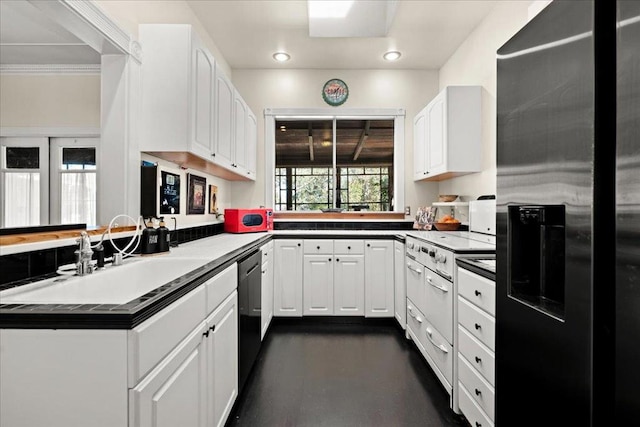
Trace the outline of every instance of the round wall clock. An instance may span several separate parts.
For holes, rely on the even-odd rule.
[[[347,86],[345,82],[339,79],[332,79],[326,82],[322,90],[322,94],[324,101],[328,104],[332,106],[338,106],[343,104],[347,100],[349,91]]]

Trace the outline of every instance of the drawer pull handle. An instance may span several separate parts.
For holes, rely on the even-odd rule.
[[[339,262],[339,258],[336,258],[336,262]]]
[[[413,313],[413,309],[410,307],[408,307],[408,309],[410,316],[414,318],[418,323],[422,323],[422,319],[420,317]]]
[[[202,335],[205,337],[208,337],[210,332],[208,328]]]
[[[427,276],[427,282],[433,287],[440,290],[441,291],[446,293],[448,290],[447,288],[439,286],[433,283],[432,278],[431,276]]]
[[[480,395],[482,394],[480,390],[476,388],[475,390],[475,394],[478,396],[482,396]]]
[[[478,422],[475,422],[476,427],[482,427],[482,424]]]
[[[347,249],[350,250],[351,250],[351,246],[348,246]]]
[[[476,296],[480,296],[481,294],[481,292],[477,290],[474,291],[475,295]]]
[[[482,360],[480,360],[482,359],[476,356],[475,359],[476,363],[481,363]]]
[[[475,323],[475,329],[477,330],[481,329],[481,325],[477,323]]]
[[[444,345],[436,343],[433,339],[432,336],[432,331],[428,328],[426,328],[426,330],[427,336],[429,340],[435,347],[441,351],[446,354],[448,351]]]
[[[418,274],[422,274],[422,271],[419,269],[418,269],[411,267],[411,264],[407,263],[407,268],[411,271],[413,271]]]

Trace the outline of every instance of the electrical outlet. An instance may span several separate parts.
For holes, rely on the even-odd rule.
[[[411,210],[410,206],[406,206],[405,209],[404,214],[407,216],[411,215]]]

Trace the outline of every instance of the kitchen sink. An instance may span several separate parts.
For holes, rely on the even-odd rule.
[[[206,260],[199,258],[141,258],[125,260],[124,264],[119,266],[109,266],[103,270],[96,271],[92,274],[83,276],[59,276],[30,284],[10,289],[0,292],[0,303],[5,304],[123,304],[138,298],[162,285],[180,277],[205,264]]]

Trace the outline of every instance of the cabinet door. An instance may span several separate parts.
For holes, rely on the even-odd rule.
[[[446,126],[445,122],[446,118],[446,110],[445,101],[446,91],[440,93],[427,107],[426,136],[427,142],[426,165],[427,176],[432,176],[435,174],[440,173],[446,170]]]
[[[304,315],[333,315],[333,255],[304,255],[303,276],[303,299]]]
[[[366,241],[365,248],[365,317],[394,317],[394,256],[393,241],[372,240]]]
[[[234,99],[234,90],[231,83],[220,69],[216,66],[215,79],[215,91],[216,95],[215,100],[216,109],[215,146],[214,158],[215,162],[228,169],[232,169],[233,157],[234,156],[232,134]]]
[[[364,316],[364,298],[365,294],[364,277],[364,255],[336,255],[333,286],[334,296],[334,314],[346,316],[349,315]]]
[[[203,335],[208,329],[206,323],[202,322],[198,327],[134,388],[130,390],[129,398],[130,404],[130,425],[137,427],[161,427],[186,426],[201,427],[205,425],[206,413],[205,409],[206,387],[206,360]]]
[[[233,165],[234,169],[247,170],[246,159],[246,154],[247,150],[246,137],[247,105],[237,91],[234,91],[234,138],[233,136],[235,155]]]
[[[191,151],[207,160],[210,160],[213,146],[213,114],[214,100],[213,100],[215,67],[213,59],[194,34],[192,37],[192,85],[191,96],[193,113],[192,118]]]
[[[256,176],[257,140],[257,120],[255,115],[248,109],[246,128],[246,160],[247,174],[250,178],[255,180]]]
[[[207,360],[207,426],[224,426],[238,394],[238,328],[237,291],[230,295],[207,320],[207,325],[209,334],[206,340]]]
[[[427,144],[426,135],[426,108],[417,114],[414,120],[413,130],[414,144],[414,151],[413,155],[414,163],[414,180],[420,180],[426,178],[426,167],[425,163],[426,159],[426,148]]]
[[[303,299],[302,272],[303,259],[302,258],[302,240],[285,240],[276,240],[274,247],[274,316],[287,316],[298,317],[302,316]]]
[[[405,245],[400,242],[394,241],[394,285],[395,293],[394,297],[395,313],[395,318],[404,330],[406,327],[406,294],[405,271]]]

